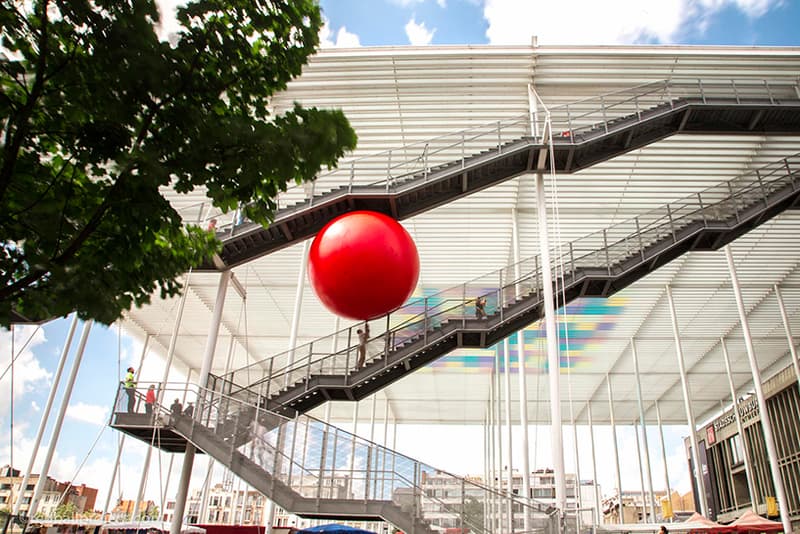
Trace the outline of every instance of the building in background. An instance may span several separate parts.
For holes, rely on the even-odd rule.
[[[737,398],[737,408],[745,436],[739,434],[736,415],[731,404],[720,416],[696,430],[704,485],[707,497],[710,518],[722,522],[732,521],[751,508],[751,492],[755,496],[757,513],[774,519],[779,514],[769,468],[758,403],[754,395]],[[787,504],[792,522],[800,521],[800,392],[794,368],[790,366],[780,371],[762,384],[778,453],[780,469],[787,497]],[[686,447],[688,461],[691,469],[690,445],[687,438]],[[747,471],[748,462],[752,475],[750,481]]]
[[[43,518],[50,518],[54,517],[59,506],[63,504],[71,504],[73,513],[77,516],[83,517],[85,514],[93,512],[98,490],[82,484],[78,486],[65,482],[59,482],[47,476],[36,515]],[[20,515],[26,515],[40,476],[39,474],[31,474],[23,491],[21,487],[24,476],[21,471],[6,465],[0,468],[0,506],[12,510],[16,501],[21,496]]]

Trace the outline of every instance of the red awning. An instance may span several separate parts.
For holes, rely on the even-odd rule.
[[[697,532],[717,534],[731,533],[737,530],[731,525],[722,525],[713,521],[698,513],[695,513],[684,522],[688,525],[691,525],[689,532]]]
[[[783,525],[779,522],[766,519],[750,511],[746,511],[743,515],[729,525],[735,528],[737,532],[776,532],[783,531]]]

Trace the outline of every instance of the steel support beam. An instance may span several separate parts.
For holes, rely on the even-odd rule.
[[[761,375],[754,348],[746,312],[730,245],[725,245],[724,250],[732,284],[746,349],[751,370],[754,388],[760,412],[760,420],[767,452],[769,467],[783,525],[784,532],[792,532],[792,528],[787,500],[779,465],[779,459],[762,385]]]
[[[685,365],[677,318],[671,288],[666,285],[666,292],[671,320],[677,359],[679,370],[684,401],[684,405],[689,431],[692,450],[691,452],[693,464],[693,475],[698,494],[698,500],[700,504],[701,512],[704,516],[708,516],[708,504],[699,461],[699,446],[696,434],[696,426],[691,401],[691,397]]]

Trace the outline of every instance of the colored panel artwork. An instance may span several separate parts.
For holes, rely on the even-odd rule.
[[[587,352],[605,339],[615,327],[624,310],[627,301],[625,297],[614,296],[609,298],[580,298],[567,305],[566,310],[558,309],[558,326],[561,355],[560,364],[562,370],[589,368],[591,362]],[[488,373],[493,369],[498,358],[501,371],[503,370],[503,342],[485,349],[468,348],[456,350],[428,365],[422,372],[438,369],[471,373]],[[547,373],[545,336],[543,320],[526,327],[523,334],[526,369],[529,374]],[[410,299],[403,311],[408,311],[409,319],[424,312],[426,297],[428,310],[437,307],[447,307],[448,295],[438,294],[436,289],[425,289]],[[518,333],[509,336],[511,372],[515,373],[519,367],[517,355]],[[474,310],[468,307],[460,312],[472,317]],[[486,307],[488,313],[492,314],[493,304],[490,299]],[[460,301],[460,296],[452,295],[452,299]]]

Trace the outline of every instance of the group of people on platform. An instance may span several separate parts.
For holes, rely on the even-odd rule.
[[[127,404],[126,409],[127,413],[137,413],[137,389],[135,371],[134,367],[129,367],[123,381],[123,386],[127,399]],[[146,415],[151,416],[155,413],[155,407],[158,401],[156,393],[155,384],[150,384],[147,389],[144,395],[144,406]],[[193,403],[189,402],[185,408],[181,404],[180,399],[176,398],[170,407],[170,414],[173,416],[181,415],[192,416],[194,411]]]

